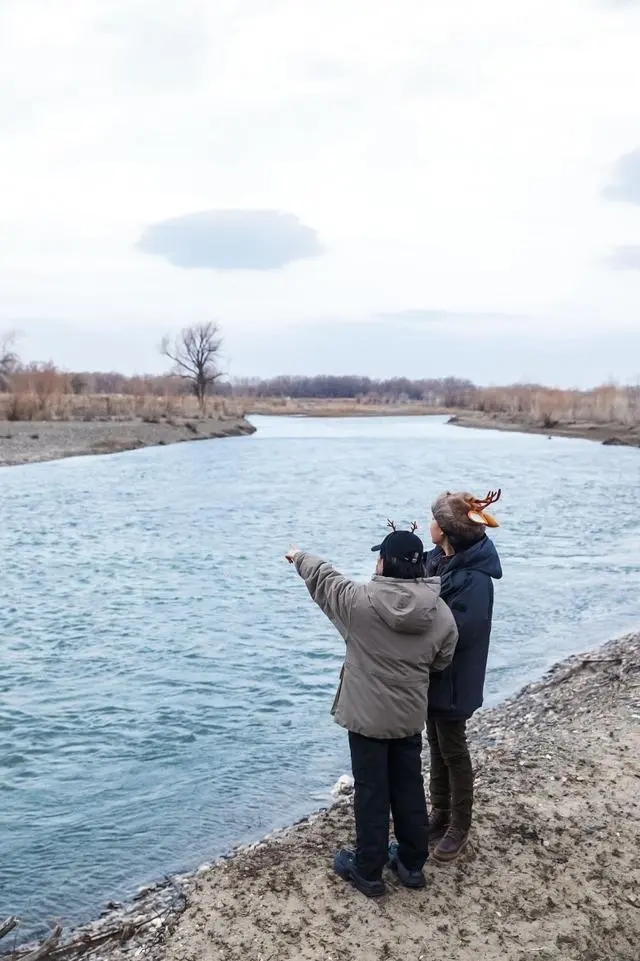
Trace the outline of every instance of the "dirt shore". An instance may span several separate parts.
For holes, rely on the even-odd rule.
[[[336,959],[343,961],[404,961],[408,958],[463,961],[638,961],[640,922],[640,634],[560,664],[550,675],[501,707],[480,714],[472,725],[477,782],[477,813],[471,848],[457,864],[441,868],[429,865],[426,892],[408,892],[389,877],[389,895],[380,903],[371,903],[334,876],[329,867],[333,851],[352,839],[352,813],[348,805],[338,806],[311,823],[218,866],[193,881],[188,891],[189,905],[164,947],[148,955],[159,961],[272,961]]]
[[[0,466],[12,466],[77,456],[113,453],[153,446],[160,446],[183,442],[252,434],[255,429],[248,421],[241,417],[232,419],[206,418],[189,420],[174,418],[159,419],[151,421],[141,419],[101,421],[42,421],[24,422],[0,421]]]
[[[502,414],[487,414],[472,412],[458,412],[452,416],[450,422],[460,427],[476,429],[489,429],[505,431],[541,434],[541,435],[594,440],[610,446],[625,446],[640,447],[640,423],[629,425],[617,422],[605,423],[558,423],[551,426],[541,426],[531,421]]]
[[[131,957],[165,961],[404,961],[408,958],[452,961],[639,961],[640,925],[640,633],[610,643],[592,653],[571,658],[500,707],[481,712],[470,725],[478,791],[471,846],[457,863],[444,867],[428,864],[426,891],[408,892],[389,876],[387,897],[370,903],[331,873],[333,851],[353,839],[351,800],[345,798],[332,809],[190,877],[149,892],[141,902],[73,935],[74,947],[55,948],[50,958],[71,961],[90,948],[94,961],[118,961]]]
[[[448,416],[451,423],[460,427],[540,434],[547,436],[587,439],[613,446],[631,446],[640,447],[640,424],[625,424],[621,422],[595,423],[578,421],[569,423],[561,421],[545,426],[530,418],[504,413],[487,413],[451,408],[438,408],[415,402],[388,404],[363,402],[347,399],[325,400],[318,399],[298,400],[248,400],[243,401],[249,413],[277,416],[328,417],[365,417],[422,416],[429,415]]]

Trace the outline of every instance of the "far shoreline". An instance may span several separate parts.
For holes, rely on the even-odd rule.
[[[487,429],[505,432],[523,433],[569,439],[582,439],[600,443],[605,446],[640,447],[640,425],[608,424],[557,424],[547,427],[514,419],[510,420],[502,416],[461,412],[451,416],[449,421],[452,425],[468,429]]]
[[[256,428],[248,418],[258,416],[336,419],[386,417],[445,417],[452,426],[470,429],[489,430],[593,441],[608,446],[640,447],[640,426],[617,423],[556,423],[544,426],[514,415],[494,414],[450,408],[438,408],[418,403],[397,404],[361,403],[351,400],[269,401],[250,403],[243,399],[235,416],[215,416],[187,418],[157,417],[86,421],[82,420],[0,421],[0,467],[21,466],[83,456],[95,456],[193,441],[245,436],[255,433]]]
[[[552,422],[548,424],[540,424],[522,416],[481,412],[452,407],[435,407],[413,402],[399,404],[361,403],[355,400],[289,400],[282,402],[264,401],[245,404],[245,416],[289,416],[309,418],[335,418],[408,417],[431,416],[447,417],[450,425],[471,429],[481,429],[575,439],[583,439],[601,443],[606,446],[619,446],[640,447],[640,424],[625,424],[621,422],[594,423],[588,422]]]

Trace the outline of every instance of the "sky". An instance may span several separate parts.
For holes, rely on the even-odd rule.
[[[18,330],[18,350],[25,360],[52,360],[63,368],[160,373],[166,365],[157,348],[163,334],[215,319],[224,333],[224,368],[234,377],[324,373],[466,377],[483,384],[525,381],[584,387],[610,380],[640,383],[640,0],[394,0],[216,0],[0,0],[0,331]]]

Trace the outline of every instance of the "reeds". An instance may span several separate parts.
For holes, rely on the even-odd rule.
[[[589,390],[563,390],[528,384],[483,388],[453,378],[425,381],[392,380],[379,382],[361,378],[288,378],[219,385],[214,395],[207,397],[203,413],[186,380],[170,376],[129,378],[116,373],[63,373],[51,363],[18,367],[7,379],[8,391],[0,392],[0,420],[25,421],[58,420],[159,420],[168,418],[239,417],[247,410],[264,413],[317,413],[325,416],[403,411],[408,413],[455,412],[478,412],[492,417],[549,429],[562,425],[621,425],[629,428],[640,425],[640,387],[609,384]]]
[[[201,410],[196,398],[191,396],[115,395],[77,395],[54,392],[45,395],[32,391],[12,392],[0,394],[0,420],[15,421],[122,421],[141,420],[154,423],[174,418],[196,420],[206,417],[222,419],[239,416],[238,404],[228,398],[206,397],[204,411]]]

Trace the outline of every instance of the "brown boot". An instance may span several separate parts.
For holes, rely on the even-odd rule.
[[[450,816],[448,810],[438,809],[433,808],[429,817],[429,847],[437,845],[445,835],[448,829]]]
[[[437,861],[443,863],[450,862],[456,859],[465,848],[467,844],[469,836],[469,831],[462,830],[456,827],[452,824],[437,845],[433,853],[433,858]]]

